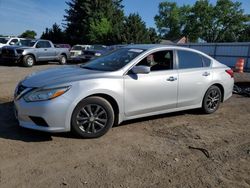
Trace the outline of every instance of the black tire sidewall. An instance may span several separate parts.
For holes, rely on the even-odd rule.
[[[209,114],[213,113],[218,110],[219,107],[221,102],[222,95],[221,91],[218,87],[214,85],[215,86],[212,86],[207,90],[203,100],[202,110],[203,108],[204,113]],[[213,110],[208,109],[206,104],[207,98],[209,94],[211,91],[212,90],[217,90],[217,92],[218,92],[220,96],[219,101],[216,108]]]
[[[104,135],[104,134],[108,132],[109,129],[113,126],[115,118],[114,112],[112,107],[110,103],[106,100],[100,97],[90,97],[81,101],[75,108],[72,114],[71,119],[71,130],[79,136],[80,136],[83,138],[97,138]],[[107,112],[108,120],[106,127],[99,132],[90,134],[88,133],[84,133],[79,127],[76,122],[76,117],[78,113],[84,106],[88,105],[89,104],[97,104],[104,108],[105,111]]]

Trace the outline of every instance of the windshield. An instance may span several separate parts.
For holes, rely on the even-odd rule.
[[[72,49],[73,50],[81,51],[83,48],[82,46],[73,46]]]
[[[7,43],[9,39],[7,38],[0,38],[0,43],[5,44]]]
[[[89,48],[92,50],[105,50],[108,48],[106,46],[100,45],[93,45]]]
[[[118,70],[122,68],[126,65],[132,60],[142,53],[145,50],[140,49],[128,48],[121,48],[109,54],[98,58],[93,60],[86,64],[82,64],[81,67],[87,69],[102,71],[114,71]]]
[[[23,46],[31,47],[34,46],[34,45],[36,41],[28,40],[21,39],[17,44],[16,42],[16,45]]]

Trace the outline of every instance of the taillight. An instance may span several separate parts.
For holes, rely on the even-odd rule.
[[[234,73],[232,69],[229,69],[224,71],[229,74],[231,77],[232,79],[234,77]]]

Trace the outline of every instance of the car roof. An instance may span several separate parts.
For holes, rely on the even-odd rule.
[[[170,45],[154,44],[132,44],[128,45],[124,47],[121,48],[136,48],[144,50],[151,50],[161,48],[165,48],[163,47],[167,48],[168,47],[172,49],[181,50],[189,51],[198,53],[203,55],[210,59],[215,60],[210,56],[201,51],[194,49],[186,47],[180,46],[174,45],[176,44]]]
[[[142,49],[147,50],[160,47],[170,47],[170,45],[166,45],[156,44],[130,44],[124,47],[125,48],[138,48]]]

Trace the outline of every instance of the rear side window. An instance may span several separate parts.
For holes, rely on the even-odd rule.
[[[37,43],[37,47],[40,48],[51,48],[51,46],[49,42],[47,41],[40,41]]]
[[[178,57],[179,69],[197,68],[199,68],[203,67],[203,58],[198,54],[193,52],[181,50],[179,50],[178,53]]]
[[[204,56],[202,56],[203,64],[204,67],[210,67],[211,63],[211,60],[208,58]]]
[[[51,46],[50,42],[46,41],[43,41],[43,44],[44,48],[51,48]]]

